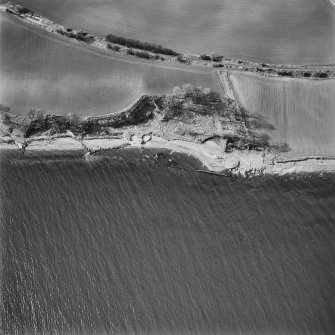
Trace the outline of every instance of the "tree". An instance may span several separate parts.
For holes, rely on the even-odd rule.
[[[163,121],[167,121],[173,118],[181,115],[183,110],[183,100],[176,97],[177,96],[171,95],[166,97],[164,107],[164,114]]]
[[[211,60],[211,57],[205,54],[201,54],[203,55],[200,55],[200,57],[202,60],[209,61]]]
[[[27,114],[28,118],[33,121],[38,121],[44,118],[45,112],[41,110],[35,110],[34,109],[30,110]]]
[[[7,126],[11,126],[11,118],[9,113],[7,112],[5,112],[1,114],[1,120],[3,124]]]

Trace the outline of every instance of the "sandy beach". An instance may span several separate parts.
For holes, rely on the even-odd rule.
[[[196,158],[203,164],[204,170],[219,173],[223,172],[235,175],[240,175],[244,177],[262,175],[284,175],[298,173],[312,173],[335,172],[335,159],[320,158],[316,157],[295,161],[280,161],[278,157],[266,151],[238,150],[228,153],[223,150],[222,146],[213,144],[207,145],[179,140],[173,140],[169,141],[156,136],[151,136],[151,139],[144,143],[136,139],[129,140],[121,138],[113,139],[88,139],[80,140],[69,137],[42,139],[38,138],[32,139],[25,149],[27,152],[34,151],[86,150],[84,157],[103,151],[133,148],[158,149],[181,153]],[[20,149],[20,146],[15,145],[1,144],[0,149]]]
[[[29,143],[25,149],[25,151],[46,151],[72,150],[82,150],[83,148],[82,144],[78,141],[74,139],[69,137],[68,137],[63,138],[40,139],[34,140]]]

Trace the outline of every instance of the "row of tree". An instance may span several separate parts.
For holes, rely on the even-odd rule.
[[[145,42],[138,40],[125,38],[125,37],[118,36],[111,34],[110,34],[106,36],[106,40],[111,43],[122,45],[130,48],[134,48],[148,51],[150,52],[163,54],[173,56],[177,56],[180,54],[173,50],[156,44]]]

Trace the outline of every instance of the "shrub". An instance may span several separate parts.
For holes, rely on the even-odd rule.
[[[79,31],[76,35],[75,38],[80,41],[87,43],[89,43],[93,42],[94,38],[94,36],[87,34],[89,33]]]
[[[182,63],[186,63],[186,59],[183,59],[185,58],[181,55],[180,54],[177,58],[177,62],[178,61]]]
[[[203,55],[200,55],[200,59],[207,61],[210,61],[211,59],[211,57],[205,54],[201,54]]]
[[[223,64],[213,64],[214,69],[215,68],[219,68],[223,67]]]
[[[11,126],[12,122],[11,123],[11,118],[8,112],[5,112],[1,114],[1,120],[3,124],[7,126]]]
[[[223,56],[212,56],[212,61],[217,62],[221,62],[223,58]]]
[[[15,11],[19,14],[27,14],[34,15],[34,12],[29,9],[24,7],[20,5],[16,5],[15,7]]]
[[[126,52],[129,56],[130,55],[134,56],[135,55],[135,51],[132,49],[127,49]]]
[[[306,77],[311,77],[311,73],[309,72],[304,72],[303,76]]]
[[[282,71],[278,71],[277,74],[281,76],[290,76],[290,78],[293,74],[292,71],[290,71],[280,70]]]
[[[65,31],[61,29],[57,29],[56,32],[64,36],[64,35],[68,36],[68,35]]]
[[[173,91],[173,94],[180,97],[184,99],[187,98],[191,100],[194,104],[207,104],[210,102],[217,102],[220,98],[219,93],[215,92],[208,88],[196,87],[190,84],[184,84],[182,87],[176,86]]]
[[[135,53],[136,56],[142,58],[146,59],[150,59],[151,57],[152,56],[148,53],[143,51],[139,51]]]
[[[183,101],[178,99],[177,100],[175,96],[168,96],[166,99],[165,104],[164,115],[162,120],[165,121],[171,120],[173,118],[177,117],[181,115],[183,111]]]
[[[121,48],[120,46],[116,45],[108,44],[108,46],[107,44],[108,48],[116,52],[119,52]]]
[[[324,72],[316,72],[313,76],[313,77],[318,78],[328,78],[328,74]]]
[[[170,49],[163,47],[163,46],[150,43],[144,42],[138,40],[125,38],[125,37],[118,36],[111,34],[110,34],[106,36],[106,40],[109,42],[122,45],[131,48],[135,48],[152,52],[156,53],[167,54],[165,55],[175,56],[179,55],[178,53]]]

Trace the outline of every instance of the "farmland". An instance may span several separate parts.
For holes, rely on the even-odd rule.
[[[205,68],[194,69],[189,67],[165,64],[161,65],[120,56],[112,57],[101,54],[75,43],[64,40],[1,15],[0,20],[1,59],[0,74],[0,103],[12,107],[12,111],[21,113],[34,109],[43,109],[51,112],[64,114],[72,112],[82,115],[91,115],[104,114],[116,111],[128,105],[144,93],[153,94],[168,93],[177,85],[188,83],[212,88],[216,91],[220,89],[215,78],[216,74]]]
[[[253,116],[250,120],[259,130],[268,134],[272,139],[274,145],[287,143],[291,150],[282,154],[287,157],[299,157],[310,156],[335,155],[335,134],[334,130],[335,118],[335,80],[312,81],[299,79],[279,78],[266,78],[255,74],[233,71],[230,77],[237,97],[241,105],[245,107]]]
[[[163,45],[180,52],[200,54],[204,52],[223,54],[228,57],[242,58],[263,62],[293,64],[323,64],[334,63],[334,12],[327,0],[256,0],[251,2],[247,0],[210,0],[206,1],[198,0],[144,0],[140,1],[132,0],[113,1],[99,0],[17,0],[16,2],[24,5],[61,24],[80,29],[99,35],[110,33]]]

